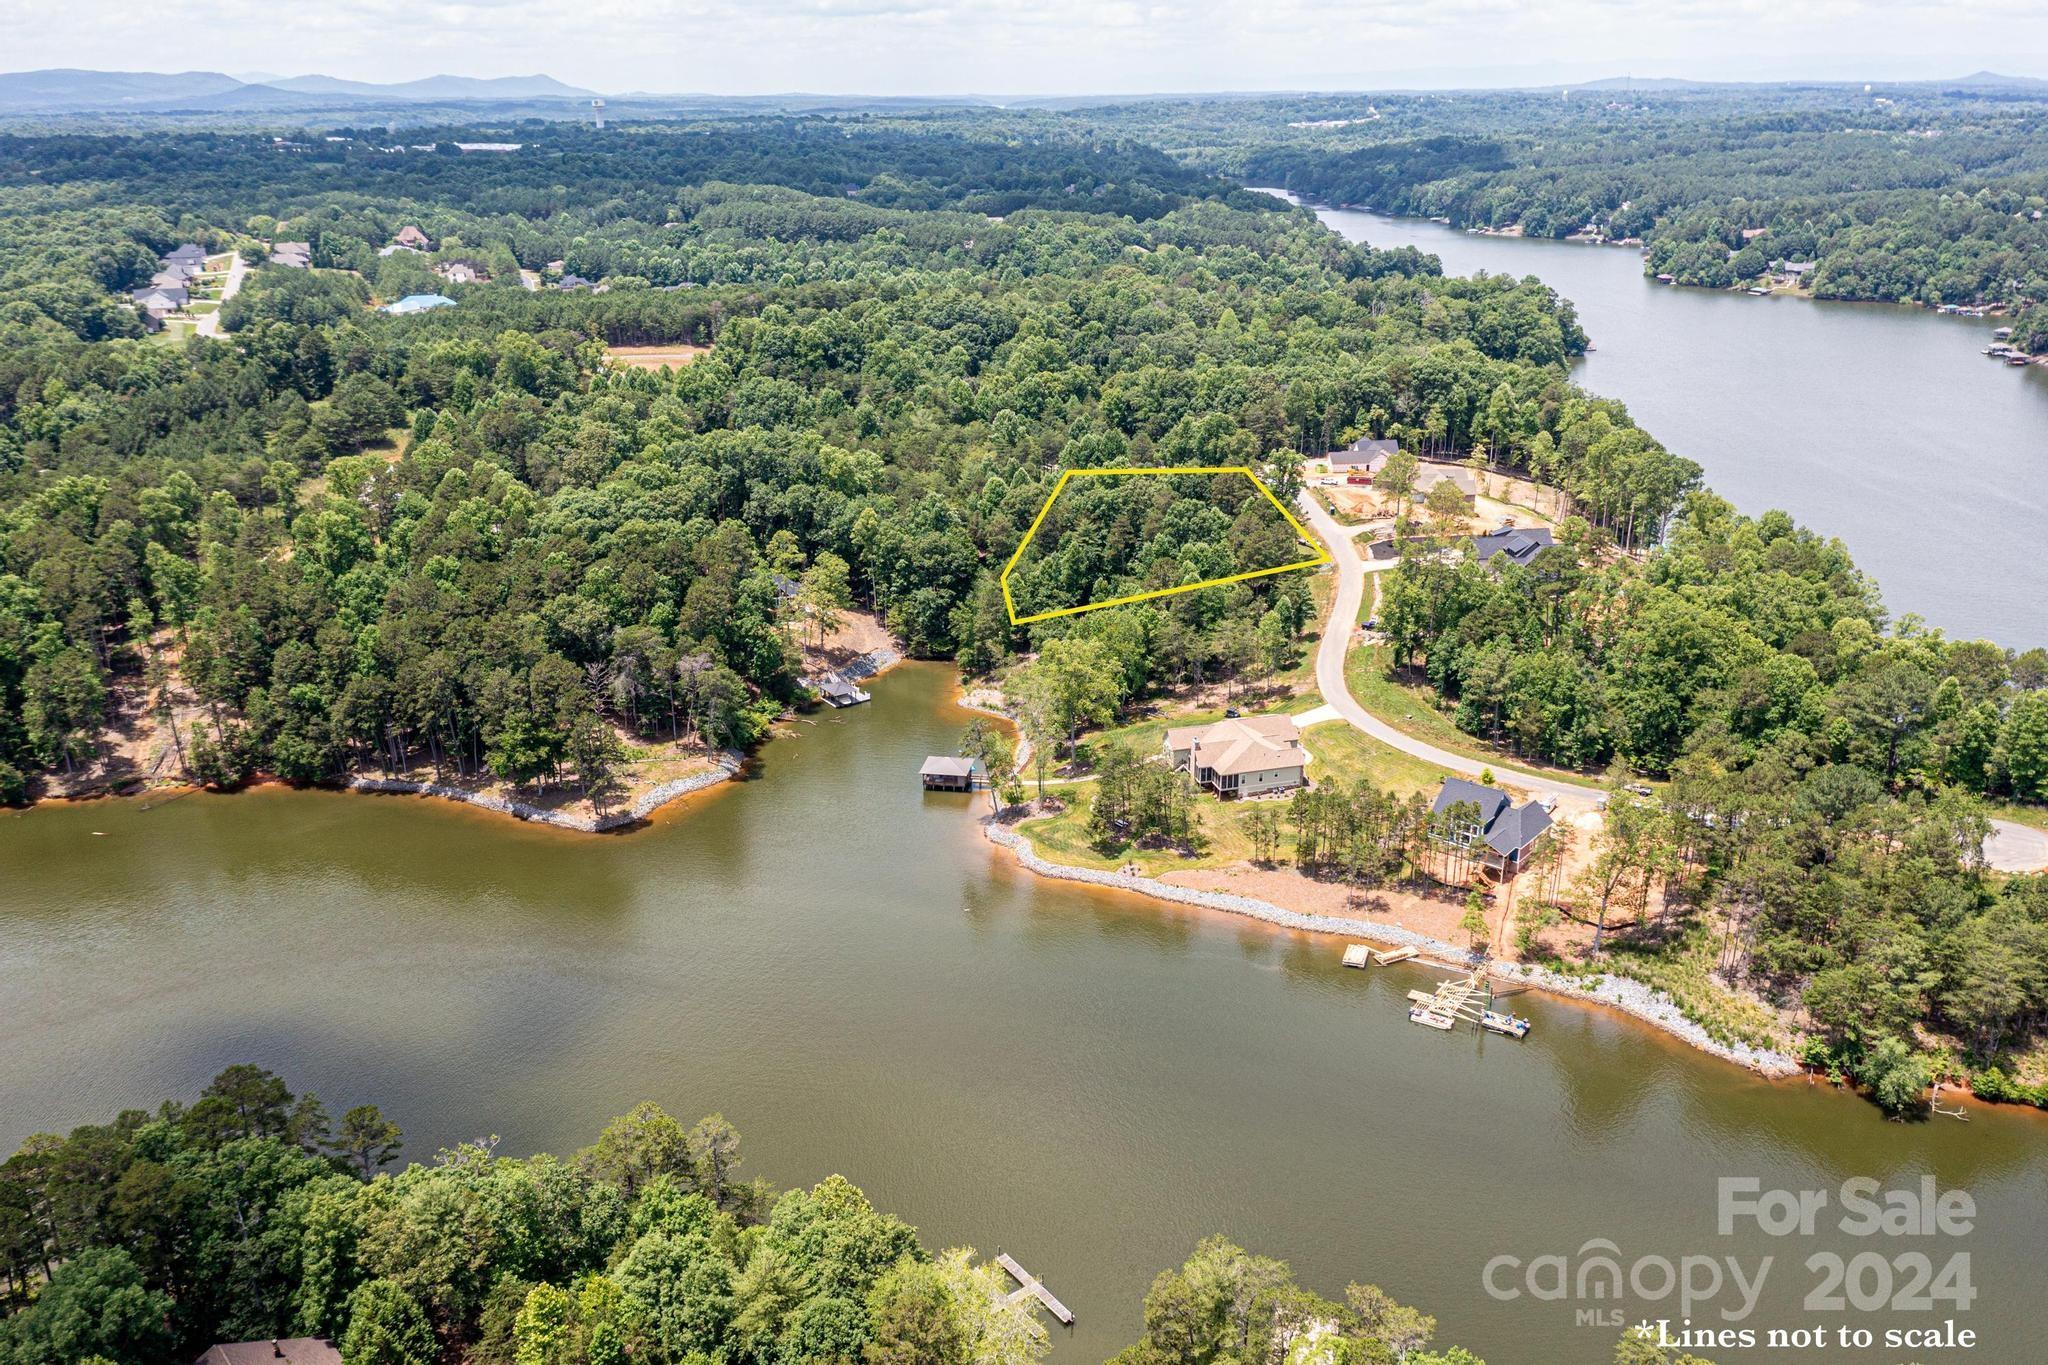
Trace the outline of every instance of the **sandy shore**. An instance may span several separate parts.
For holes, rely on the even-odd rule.
[[[662,784],[636,797],[623,808],[600,815],[578,814],[572,809],[545,808],[494,793],[433,782],[368,775],[355,775],[344,784],[347,790],[378,794],[409,794],[459,802],[527,821],[585,833],[599,833],[640,822],[663,805],[727,780],[740,770],[745,756],[731,749],[716,753],[712,769]]]
[[[1712,1055],[1772,1078],[1799,1074],[1799,1062],[1784,1053],[1714,1040],[1664,993],[1632,980],[1601,974],[1581,981],[1535,965],[1482,964],[1470,951],[1416,931],[1362,919],[1293,911],[1252,897],[1173,884],[1147,877],[1066,866],[1041,858],[1026,837],[986,816],[980,823],[986,839],[1013,852],[1018,862],[1033,873],[1051,878],[1132,891],[1168,902],[1198,906],[1257,919],[1283,928],[1415,947],[1439,961],[1468,969],[1482,969],[1501,982],[1532,986],[1558,996],[1612,1007]]]
[[[410,795],[459,803],[529,822],[584,833],[600,833],[639,824],[661,807],[731,779],[744,765],[745,755],[733,749],[712,752],[708,769],[668,780],[632,796],[620,808],[595,815],[583,801],[547,806],[492,789],[469,787],[430,779],[358,773],[324,784],[366,794]],[[872,678],[903,661],[901,654],[891,642],[859,653],[843,650],[817,656],[848,680]],[[165,783],[134,782],[43,796],[30,804],[144,796],[165,790]],[[251,786],[274,780],[259,775]]]

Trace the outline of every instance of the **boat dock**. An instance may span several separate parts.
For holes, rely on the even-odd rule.
[[[1364,968],[1375,963],[1384,966],[1418,958],[1418,950],[1412,946],[1403,946],[1377,951],[1362,943],[1354,943],[1347,946],[1342,957],[1343,966]]]
[[[1493,994],[1490,984],[1477,973],[1441,982],[1434,992],[1412,990],[1407,994],[1411,1004],[1409,1016],[1411,1022],[1442,1031],[1449,1031],[1460,1021],[1470,1022],[1482,1030],[1521,1039],[1527,1035],[1530,1025],[1528,1020],[1493,1008]]]
[[[1032,1297],[1063,1325],[1071,1326],[1074,1321],[1074,1314],[1044,1286],[1042,1281],[1031,1275],[1013,1258],[1006,1253],[999,1253],[995,1259],[1000,1267],[1019,1283],[1020,1287],[1011,1293],[1008,1301],[1013,1304]]]

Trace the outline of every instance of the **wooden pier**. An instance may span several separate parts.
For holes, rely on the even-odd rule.
[[[999,1253],[995,1259],[998,1265],[1020,1284],[1020,1288],[1010,1294],[1008,1301],[1013,1304],[1027,1298],[1034,1298],[1056,1319],[1063,1325],[1071,1326],[1074,1321],[1074,1314],[1036,1278],[1032,1276],[1015,1260],[1006,1253]]]

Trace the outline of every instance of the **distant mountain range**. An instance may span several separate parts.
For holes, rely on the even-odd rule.
[[[169,73],[50,69],[0,74],[0,117],[121,111],[171,114],[246,113],[366,113],[420,105],[520,104],[541,106],[533,111],[546,117],[550,101],[587,101],[599,93],[542,74],[487,78],[441,75],[406,82],[378,83],[311,74],[289,77],[197,71]],[[720,109],[813,112],[978,105],[1074,109],[1168,98],[1227,99],[1270,98],[1285,92],[1219,94],[1082,96],[1006,98],[971,95],[948,97],[788,94],[773,96],[712,96],[634,92],[611,97],[617,105],[642,105],[641,114],[687,110]],[[2048,94],[2048,80],[1981,71],[1950,80],[1888,81],[1881,84],[1987,94]],[[1590,81],[1567,88],[1586,91],[1672,92],[1730,84],[1677,78],[1623,76]],[[1791,82],[1791,84],[1853,86],[1853,81]]]
[[[257,81],[242,80],[219,72],[151,73],[55,69],[0,74],[0,112],[122,110],[198,111],[335,109],[347,106],[549,99],[586,100],[595,93],[542,75],[483,78],[442,75],[406,82],[385,84],[345,80],[317,74]]]

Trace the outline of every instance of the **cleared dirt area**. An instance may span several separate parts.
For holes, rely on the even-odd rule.
[[[652,346],[613,346],[607,348],[607,361],[618,368],[656,370],[686,365],[710,351],[712,347],[683,344],[667,344]]]
[[[873,614],[850,610],[839,613],[839,627],[826,637],[822,647],[818,646],[808,629],[800,629],[800,636],[804,673],[812,675],[844,668],[867,655],[886,648],[900,651],[901,646]]]

